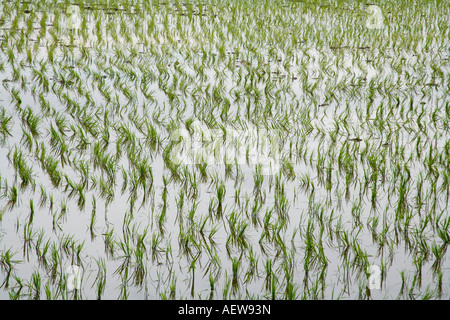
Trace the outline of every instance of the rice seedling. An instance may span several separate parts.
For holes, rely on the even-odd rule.
[[[29,294],[31,298],[31,295],[33,300],[38,300],[40,299],[42,282],[41,277],[38,271],[35,271],[32,275],[31,282],[28,284],[27,285],[29,288],[30,293]]]
[[[5,108],[3,107],[1,112],[0,115],[0,143],[3,147],[10,136],[12,136],[11,132],[11,128],[13,123],[12,120],[12,116],[8,116],[7,117]]]
[[[16,264],[20,262],[20,260],[12,260],[12,257],[16,254],[10,251],[12,250],[10,249],[7,250],[2,252],[1,256],[0,257],[0,265],[1,269],[5,274],[6,272],[6,276],[1,286],[2,287],[8,288],[9,284],[9,279],[12,274],[14,270],[14,264]]]
[[[18,193],[17,189],[15,185],[13,185],[9,190],[7,206],[10,210],[14,208],[15,207],[18,200]]]

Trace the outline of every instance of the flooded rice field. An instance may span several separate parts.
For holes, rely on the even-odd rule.
[[[450,299],[450,211],[449,207],[450,147],[449,1],[307,1],[280,0],[268,1],[221,0],[217,1],[12,1],[0,2],[0,284],[0,299]]]

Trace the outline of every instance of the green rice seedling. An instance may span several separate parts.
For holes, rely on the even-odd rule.
[[[14,185],[9,189],[7,206],[9,209],[9,210],[13,209],[16,205],[18,201],[18,193],[17,189],[15,185]]]
[[[284,184],[283,183],[282,187],[275,191],[274,198],[275,202],[275,206],[274,208],[277,213],[282,217],[285,219],[289,219],[287,214],[289,206],[289,205],[284,188]]]
[[[238,276],[241,263],[241,257],[237,258],[238,257],[234,257],[233,259],[232,257],[232,282],[231,287],[232,285],[232,290],[233,294],[236,294],[238,292],[239,288]]]
[[[174,300],[176,299],[176,294],[177,278],[174,276],[173,275],[170,287],[169,299]]]
[[[142,286],[144,281],[146,277],[147,271],[145,263],[145,249],[141,247],[137,247],[134,251],[135,261],[135,268],[133,276],[134,276],[134,281],[135,285],[137,285]]]
[[[109,257],[114,257],[115,248],[115,244],[114,235],[113,236],[114,229],[110,229],[112,230],[108,230],[103,233],[104,238],[105,252],[108,258]]]
[[[107,275],[106,274],[106,267],[105,260],[100,258],[101,259],[96,260],[98,270],[94,284],[96,281],[97,285],[97,300],[101,300],[104,293],[105,292],[106,280]]]
[[[443,292],[442,283],[443,283],[442,279],[443,275],[441,271],[439,271],[437,276],[438,278],[438,282],[436,292],[437,290],[437,296],[440,300],[442,297]]]
[[[56,300],[56,294],[53,294],[51,290],[50,284],[47,281],[47,284],[45,286],[45,291],[46,299],[49,300]]]
[[[25,147],[26,147],[29,152],[32,152],[33,146],[33,139],[31,135],[22,127],[22,137],[21,141]]]
[[[191,288],[190,293],[192,298],[194,297],[195,289],[195,276],[196,262],[199,256],[198,254],[194,259],[193,258],[190,264],[189,271],[192,271],[191,280],[190,278]]]
[[[297,288],[296,288],[294,283],[293,283],[289,280],[288,279],[286,286],[286,290],[285,295],[286,293],[286,299],[291,300],[297,300],[298,296],[297,292]]]
[[[38,259],[41,264],[46,267],[48,267],[47,258],[46,256],[49,248],[50,246],[50,240],[47,240],[43,246],[42,250],[41,251],[40,246],[37,242],[36,247]],[[39,235],[41,236],[42,234],[42,237],[44,233],[43,232]],[[40,239],[39,237],[38,241]]]
[[[214,278],[210,273],[209,278],[210,294],[208,299],[211,300],[213,300],[214,296],[215,286],[215,280]]]
[[[58,271],[62,264],[62,257],[60,252],[55,242],[53,242],[52,245],[51,250],[50,269],[50,277],[52,281],[56,281],[56,278],[58,274]]]
[[[108,204],[112,202],[114,198],[114,190],[111,185],[102,177],[101,176],[99,185],[100,189],[100,195],[106,202],[106,204]]]
[[[222,210],[222,206],[224,199],[225,193],[226,191],[225,186],[223,182],[221,182],[220,185],[217,186],[216,192],[218,204],[217,209],[217,216],[221,216]]]
[[[4,281],[0,287],[3,287],[8,288],[9,284],[9,279],[14,269],[14,265],[21,262],[20,260],[12,260],[13,256],[17,253],[12,253],[11,248],[7,250],[2,252],[0,256],[0,267],[2,271],[6,273],[6,276]]]
[[[151,246],[152,260],[152,261],[156,261],[160,260],[158,259],[161,252],[163,251],[160,246],[162,239],[159,235],[159,234],[154,233],[152,236]]]
[[[76,263],[80,265],[82,264],[81,253],[83,249],[85,241],[82,242],[77,244],[73,243],[72,244],[72,258],[74,261],[74,256],[75,254]]]
[[[225,300],[229,299],[230,293],[230,285],[231,283],[227,276],[227,274],[225,274],[225,283],[223,288],[222,299]]]
[[[211,247],[213,247],[217,244],[216,243],[213,239],[215,234],[218,232],[219,228],[219,225],[218,227],[217,225],[212,227],[210,232],[209,233],[208,237]]]
[[[127,285],[128,279],[128,274],[129,268],[131,264],[132,253],[132,249],[130,247],[129,238],[125,237],[123,242],[119,242],[118,245],[121,249],[123,254],[120,258],[122,262],[119,266],[114,273],[115,274],[121,275],[122,279],[122,287],[121,294],[122,298],[127,296],[127,291],[128,283]]]
[[[274,262],[270,259],[267,259],[264,266],[265,270],[265,288],[267,291],[270,290],[272,283],[271,279],[272,279],[273,274],[272,267],[272,262]]]
[[[199,230],[198,230],[203,239],[204,239],[205,235],[205,228],[206,224],[210,218],[211,217],[210,215],[208,216],[203,217],[205,218],[201,218],[198,224],[199,226]]]
[[[27,107],[22,116],[22,122],[24,122],[27,127],[32,135],[35,139],[40,137],[39,127],[42,120],[41,119],[38,115],[34,115],[33,111],[31,107]]]
[[[92,241],[96,236],[95,235],[95,226],[96,218],[97,206],[97,202],[95,196],[93,196],[92,201],[92,207],[90,223],[89,229],[90,231]]]
[[[2,109],[0,113],[0,146],[4,146],[8,138],[12,136],[11,132],[11,128],[13,124],[12,116],[8,116],[6,115],[6,111],[4,107],[2,107]]]
[[[166,219],[167,203],[167,193],[168,195],[167,186],[167,180],[164,175],[163,177],[163,182],[164,186],[163,187],[162,198],[163,202],[162,207],[162,211],[159,218],[158,219],[158,223],[160,227],[161,230]]]
[[[31,278],[31,282],[28,284],[26,285],[29,287],[30,293],[30,297],[31,295],[33,300],[40,300],[42,282],[41,277],[39,273],[39,271],[35,270],[37,271],[34,271]]]
[[[271,283],[271,299],[274,300],[276,299],[277,292],[276,287],[278,280],[274,273],[271,278],[272,282]]]
[[[74,242],[74,238],[73,235],[65,235],[61,240],[61,248],[64,253],[68,256],[70,256],[72,251],[71,250],[73,247]]]
[[[23,294],[21,293],[23,288],[24,288],[24,285],[19,277],[15,276],[13,276],[15,281],[16,281],[16,284],[14,288],[11,288],[11,292],[10,290],[9,295],[10,300],[19,300],[22,296]]]
[[[435,260],[432,265],[432,269],[435,274],[441,274],[442,277],[441,270],[442,259],[446,249],[445,245],[441,247],[439,247],[435,244],[433,244],[431,248],[431,250],[435,258]]]
[[[197,213],[197,208],[199,204],[199,202],[194,202],[190,210],[189,211],[188,215],[188,219],[191,224],[194,224],[194,218],[196,211]]]
[[[24,189],[31,185],[32,190],[34,191],[35,187],[35,182],[33,170],[27,163],[25,159],[24,155],[22,151],[15,148],[14,150],[12,162],[15,169],[18,174],[22,180],[20,185],[21,189]]]
[[[447,218],[442,224],[442,225],[436,228],[439,230],[437,230],[439,238],[443,241],[443,244],[448,244],[450,241],[449,229],[450,225],[450,218]]]
[[[30,205],[29,203],[30,211],[28,220],[28,224],[31,225],[33,221],[34,215],[35,212],[33,199],[30,199]]]

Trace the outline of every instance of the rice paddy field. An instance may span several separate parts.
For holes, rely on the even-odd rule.
[[[450,214],[449,203],[450,153],[450,47],[449,32],[450,2],[443,0],[428,1],[260,0],[35,1],[1,0],[0,13],[0,299],[214,299],[450,299]]]

